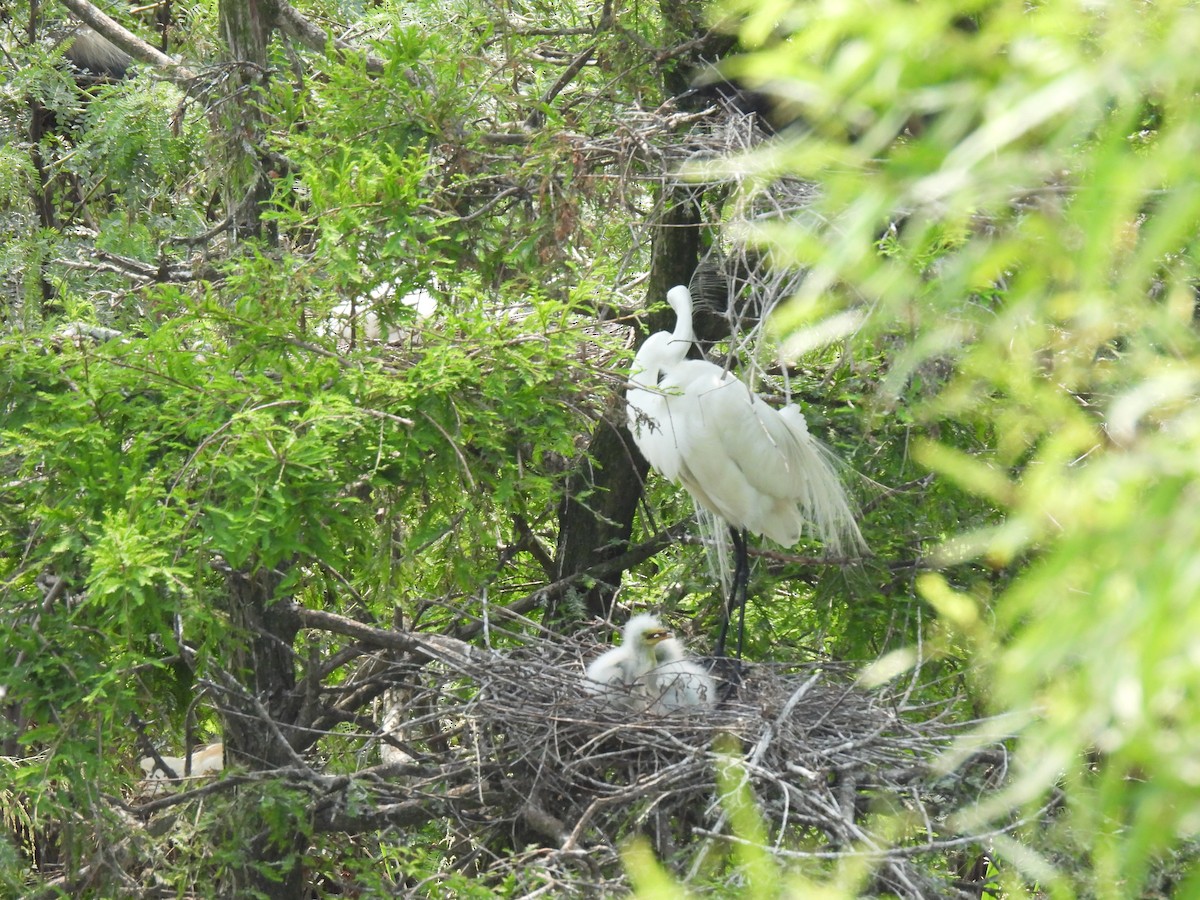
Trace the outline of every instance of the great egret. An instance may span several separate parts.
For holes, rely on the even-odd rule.
[[[217,742],[201,748],[193,749],[190,758],[190,769],[188,757],[161,756],[161,760],[171,770],[170,774],[164,771],[153,757],[140,758],[139,765],[145,774],[143,782],[143,790],[149,793],[158,793],[169,779],[197,778],[218,773],[224,769],[224,749],[223,742]]]
[[[638,447],[656,472],[683,486],[698,504],[725,521],[729,527],[735,554],[733,585],[718,638],[717,655],[724,655],[727,632],[735,603],[740,611],[738,651],[741,655],[749,564],[746,547],[746,532],[765,536],[786,548],[795,545],[807,528],[835,553],[865,546],[837,471],[833,454],[809,432],[802,412],[793,404],[776,411],[724,368],[703,360],[686,358],[694,341],[692,296],[685,286],[675,286],[666,297],[677,317],[674,332],[658,332],[647,337],[633,360],[627,397],[628,425]]]
[[[392,293],[393,285],[388,281],[374,288],[367,296],[339,302],[331,310],[327,320],[317,323],[314,331],[324,336],[337,338],[341,349],[349,349],[354,343],[394,343],[404,339],[406,332],[384,320],[378,311]],[[414,309],[417,321],[426,319],[436,311],[437,301],[429,291],[423,288],[418,288],[398,298],[401,305]]]
[[[682,643],[651,614],[640,614],[631,617],[624,628],[622,645],[604,653],[590,664],[586,670],[587,686],[591,692],[604,694],[610,699],[631,710],[661,712],[671,712],[688,707],[701,706],[712,707],[716,701],[716,685],[710,675],[698,665],[687,659]]]

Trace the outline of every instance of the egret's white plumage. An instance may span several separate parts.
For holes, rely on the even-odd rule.
[[[599,693],[624,694],[631,695],[635,687],[644,685],[644,677],[664,660],[657,659],[656,645],[672,637],[671,632],[663,627],[655,616],[648,614],[639,614],[630,618],[623,631],[623,641],[621,645],[605,652],[590,664],[586,671],[589,689]]]
[[[686,488],[696,502],[731,525],[767,537],[786,547],[794,546],[807,527],[834,553],[862,547],[862,539],[829,450],[809,432],[804,416],[795,404],[776,411],[729,372],[710,362],[685,358],[695,338],[692,322],[692,300],[687,288],[679,285],[668,292],[668,301],[678,317],[674,333],[658,332],[648,337],[635,357],[629,380],[635,385],[627,394],[629,427],[640,450],[656,471]]]
[[[379,311],[392,294],[393,286],[389,281],[374,288],[367,296],[339,302],[331,310],[327,320],[318,323],[315,327],[316,332],[324,336],[336,338],[342,347],[348,349],[352,343],[396,343],[404,339],[406,332],[382,318]],[[421,288],[409,292],[398,299],[401,305],[414,310],[417,320],[426,319],[436,311],[437,301],[428,290]]]
[[[662,641],[656,647],[656,656],[662,663],[645,675],[646,693],[650,700],[649,709],[654,712],[667,713],[691,707],[715,707],[717,699],[715,681],[703,667],[686,657],[685,649],[679,640],[672,637]]]
[[[666,296],[677,317],[674,331],[650,334],[636,354],[630,373],[627,407],[629,427],[641,452],[656,472],[685,487],[697,503],[729,524],[738,556],[733,594],[740,592],[743,611],[748,564],[740,531],[763,535],[789,548],[808,530],[836,554],[865,547],[830,451],[809,432],[804,415],[794,403],[776,411],[728,371],[710,362],[686,358],[694,339],[692,297],[685,286],[676,286]],[[723,652],[728,613],[718,641],[718,652]]]
[[[145,775],[142,785],[142,791],[151,794],[160,793],[171,779],[197,778],[218,773],[224,769],[224,749],[223,742],[217,742],[201,748],[197,748],[192,751],[189,768],[187,757],[161,756],[161,760],[171,769],[171,775],[166,774],[153,757],[140,758],[139,765]]]
[[[705,670],[687,658],[682,643],[651,614],[639,614],[630,619],[623,630],[623,643],[601,655],[587,667],[585,685],[590,692],[604,695],[611,701],[637,711],[669,712],[693,706],[712,707],[716,701],[716,684]]]
[[[319,324],[316,330],[323,335],[337,338],[340,345],[348,348],[352,343],[369,343],[398,341],[402,338],[403,332],[384,322],[374,308],[360,301],[347,300],[339,303],[331,310],[328,321]]]

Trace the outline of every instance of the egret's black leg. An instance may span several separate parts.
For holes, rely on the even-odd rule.
[[[734,592],[737,597],[739,613],[739,625],[737,649],[737,658],[742,659],[749,570],[749,565],[747,543],[747,533],[745,529],[738,530],[730,528],[735,550]]]
[[[733,601],[733,596],[731,592],[730,597],[726,599],[724,606],[718,638],[714,654],[717,657],[725,657],[725,645],[728,627],[730,622],[730,611]]]
[[[739,629],[737,647],[737,656],[741,659],[744,639],[744,624],[749,568],[747,548],[747,537],[745,529],[737,529],[731,526],[729,530],[734,548],[735,563],[731,591],[727,601],[717,642],[716,656],[724,656],[728,630],[735,608],[739,614]]]

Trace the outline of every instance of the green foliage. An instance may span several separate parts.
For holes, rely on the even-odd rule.
[[[68,872],[99,845],[155,857],[155,882],[187,893],[243,890],[255,850],[284,865],[251,839],[274,828],[286,846],[306,827],[309,797],[275,784],[255,785],[233,813],[221,795],[151,835],[89,813],[99,792],[128,798],[145,737],[164,752],[181,753],[184,733],[218,731],[210,692],[224,671],[254,677],[234,661],[249,640],[230,574],[278,576],[275,597],[379,625],[398,620],[426,630],[446,629],[491,604],[524,597],[548,581],[547,566],[517,545],[552,546],[565,468],[610,392],[600,362],[621,337],[594,333],[596,307],[635,248],[628,222],[611,215],[613,190],[579,176],[583,160],[554,133],[524,126],[535,108],[557,126],[564,114],[541,100],[562,73],[533,56],[544,37],[496,31],[493,8],[413,4],[320,9],[384,62],[380,73],[367,73],[360,56],[310,53],[291,41],[272,41],[267,74],[217,66],[217,3],[201,3],[174,25],[171,49],[202,75],[187,85],[171,85],[146,65],[130,80],[82,89],[49,45],[58,26],[22,3],[14,16],[48,31],[2,38],[15,75],[0,90],[0,277],[5,301],[0,363],[0,683],[5,692],[0,741],[14,762],[13,791],[0,797],[5,823],[32,833],[28,856],[50,849]],[[483,894],[433,850],[401,852],[381,837],[306,835],[314,871],[369,874],[383,857],[394,880],[377,877],[381,894],[406,881],[435,877],[450,890]],[[628,97],[646,83],[655,51],[636,42],[656,19],[636,11],[604,37],[596,59],[568,88]],[[354,677],[357,660],[325,632],[301,631],[293,645],[295,672],[330,690]],[[359,330],[351,347],[330,316],[350,302],[369,308],[397,338],[385,347]],[[95,883],[131,891],[125,872],[95,871]],[[584,27],[588,10],[556,10],[563,27]],[[57,116],[40,134],[30,113],[34,100]],[[418,288],[437,301],[432,314],[403,302]],[[570,105],[571,125],[587,129],[600,114]],[[529,138],[510,147],[485,140],[500,128]],[[360,724],[352,740],[328,742],[346,758],[363,743]],[[226,93],[243,78],[260,75],[263,91]],[[70,322],[111,327],[118,336],[94,338]],[[255,241],[244,227],[248,209],[267,225]],[[151,24],[130,12],[121,22],[149,38]],[[2,856],[0,879],[23,863]]]
[[[613,391],[625,334],[595,328],[598,314],[648,267],[643,228],[659,174],[654,154],[605,157],[633,111],[659,104],[658,78],[685,74],[663,34],[686,36],[690,6],[617,7],[615,27],[591,31],[599,5],[418,3],[318,7],[383,62],[369,75],[361,54],[315,54],[278,40],[263,90],[247,108],[218,93],[229,71],[214,68],[191,97],[151,75],[82,92],[45,39],[3,38],[14,72],[0,89],[0,274],[5,302],[0,382],[0,681],[6,690],[4,824],[15,833],[70,822],[64,854],[91,852],[87,828],[120,836],[97,797],[128,791],[136,721],[173,750],[189,714],[214,725],[198,694],[240,646],[227,572],[280,572],[279,596],[370,623],[404,622],[434,632],[546,585],[566,472]],[[1039,808],[1053,786],[1065,789],[1062,808],[1000,845],[1007,889],[1125,896],[1187,867],[1197,826],[1195,586],[1198,349],[1195,310],[1197,12],[1184,3],[814,2],[734,0],[723,7],[750,52],[729,71],[779,87],[800,126],[748,162],[821,184],[810,215],[761,225],[760,239],[811,270],[797,300],[775,320],[809,424],[877,485],[857,485],[874,558],[855,568],[757,560],[748,629],[751,658],[901,658],[919,633],[940,657],[924,668],[1019,722],[1017,779],[975,813],[979,822]],[[249,838],[265,829],[306,831],[304,795],[272,785],[253,795],[260,817],[243,822],[218,802],[162,837],[162,878],[181,893],[241,882]],[[312,835],[308,865],[387,893],[425,879],[459,895],[489,890],[452,871],[445,854],[373,835]],[[696,545],[672,547],[626,577],[621,602],[693,619],[692,636],[711,635],[720,599]],[[741,863],[764,893],[849,896],[863,888],[860,870],[825,868],[801,884],[746,848]],[[335,638],[313,630],[296,638],[297,676],[330,663],[325,688],[351,680]],[[192,5],[180,47],[199,68],[218,58],[215,3]],[[388,346],[339,334],[330,314],[349,303],[369,308],[396,337]],[[692,515],[680,491],[653,479],[639,536]],[[249,185],[265,172],[261,241],[239,232]],[[340,772],[362,736],[346,722],[325,749]],[[749,800],[727,791],[736,834],[756,835]],[[101,343],[63,330],[72,321],[113,326],[121,336]],[[25,848],[0,843],[0,883],[8,890]],[[58,127],[33,139],[31,100],[57,115]],[[437,300],[432,314],[404,302],[417,289]],[[241,168],[233,179],[220,149],[233,141]],[[646,869],[642,892],[676,889]],[[428,849],[447,839],[431,825],[418,834]],[[567,61],[588,62],[560,86]]]
[[[18,152],[10,147],[0,147],[0,197],[11,198],[10,202],[19,203],[29,197],[35,182],[35,171],[27,155]]]
[[[1037,804],[1060,780],[1068,793],[1073,850],[1045,849],[1069,877],[1058,895],[1136,896],[1159,861],[1194,834],[1198,784],[1189,755],[1196,739],[1193,603],[1195,526],[1188,509],[1198,481],[1195,393],[1200,364],[1195,317],[1197,203],[1193,101],[1200,72],[1194,51],[1200,18],[1190,4],[959,3],[808,4],[747,2],[725,4],[740,19],[743,40],[760,47],[734,67],[749,80],[772,80],[804,125],[787,147],[763,156],[763,165],[818,182],[823,188],[808,227],[764,226],[762,238],[813,269],[788,315],[791,331],[814,327],[830,314],[851,315],[860,328],[858,341],[893,342],[878,395],[884,405],[908,398],[931,439],[914,446],[918,460],[1005,513],[1002,521],[945,535],[943,561],[978,560],[1016,578],[1009,588],[964,570],[923,587],[945,622],[944,645],[971,653],[996,708],[1017,713],[1019,775],[1010,791],[989,801],[979,815],[1002,815],[1014,805]],[[1028,845],[1010,858],[1032,878],[1051,870]]]
[[[147,75],[97,90],[82,119],[73,152],[64,162],[64,170],[78,176],[85,197],[103,190],[113,192],[110,202],[124,210],[127,222],[135,221],[153,231],[156,222],[179,227],[183,211],[176,206],[184,195],[198,193],[203,184],[185,184],[194,174],[205,133],[199,111],[191,107],[177,88]],[[132,248],[117,248],[117,252],[131,252]]]

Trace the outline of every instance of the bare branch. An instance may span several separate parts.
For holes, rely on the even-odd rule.
[[[386,66],[385,61],[367,51],[352,45],[347,42],[333,37],[311,22],[285,0],[275,0],[281,28],[288,34],[313,51],[323,54],[331,44],[339,58],[344,58],[345,54],[354,53],[363,59],[367,71],[373,74],[381,74]],[[413,84],[417,84],[417,77],[410,68],[405,74]]]
[[[527,127],[533,128],[540,127],[544,121],[544,110],[584,67],[591,58],[597,46],[593,43],[575,57],[562,74],[540,99],[539,106],[531,113],[526,122]]]
[[[196,79],[196,73],[130,32],[87,0],[60,0],[63,4],[78,18],[107,40],[134,58],[163,70],[167,77],[183,86]]]

